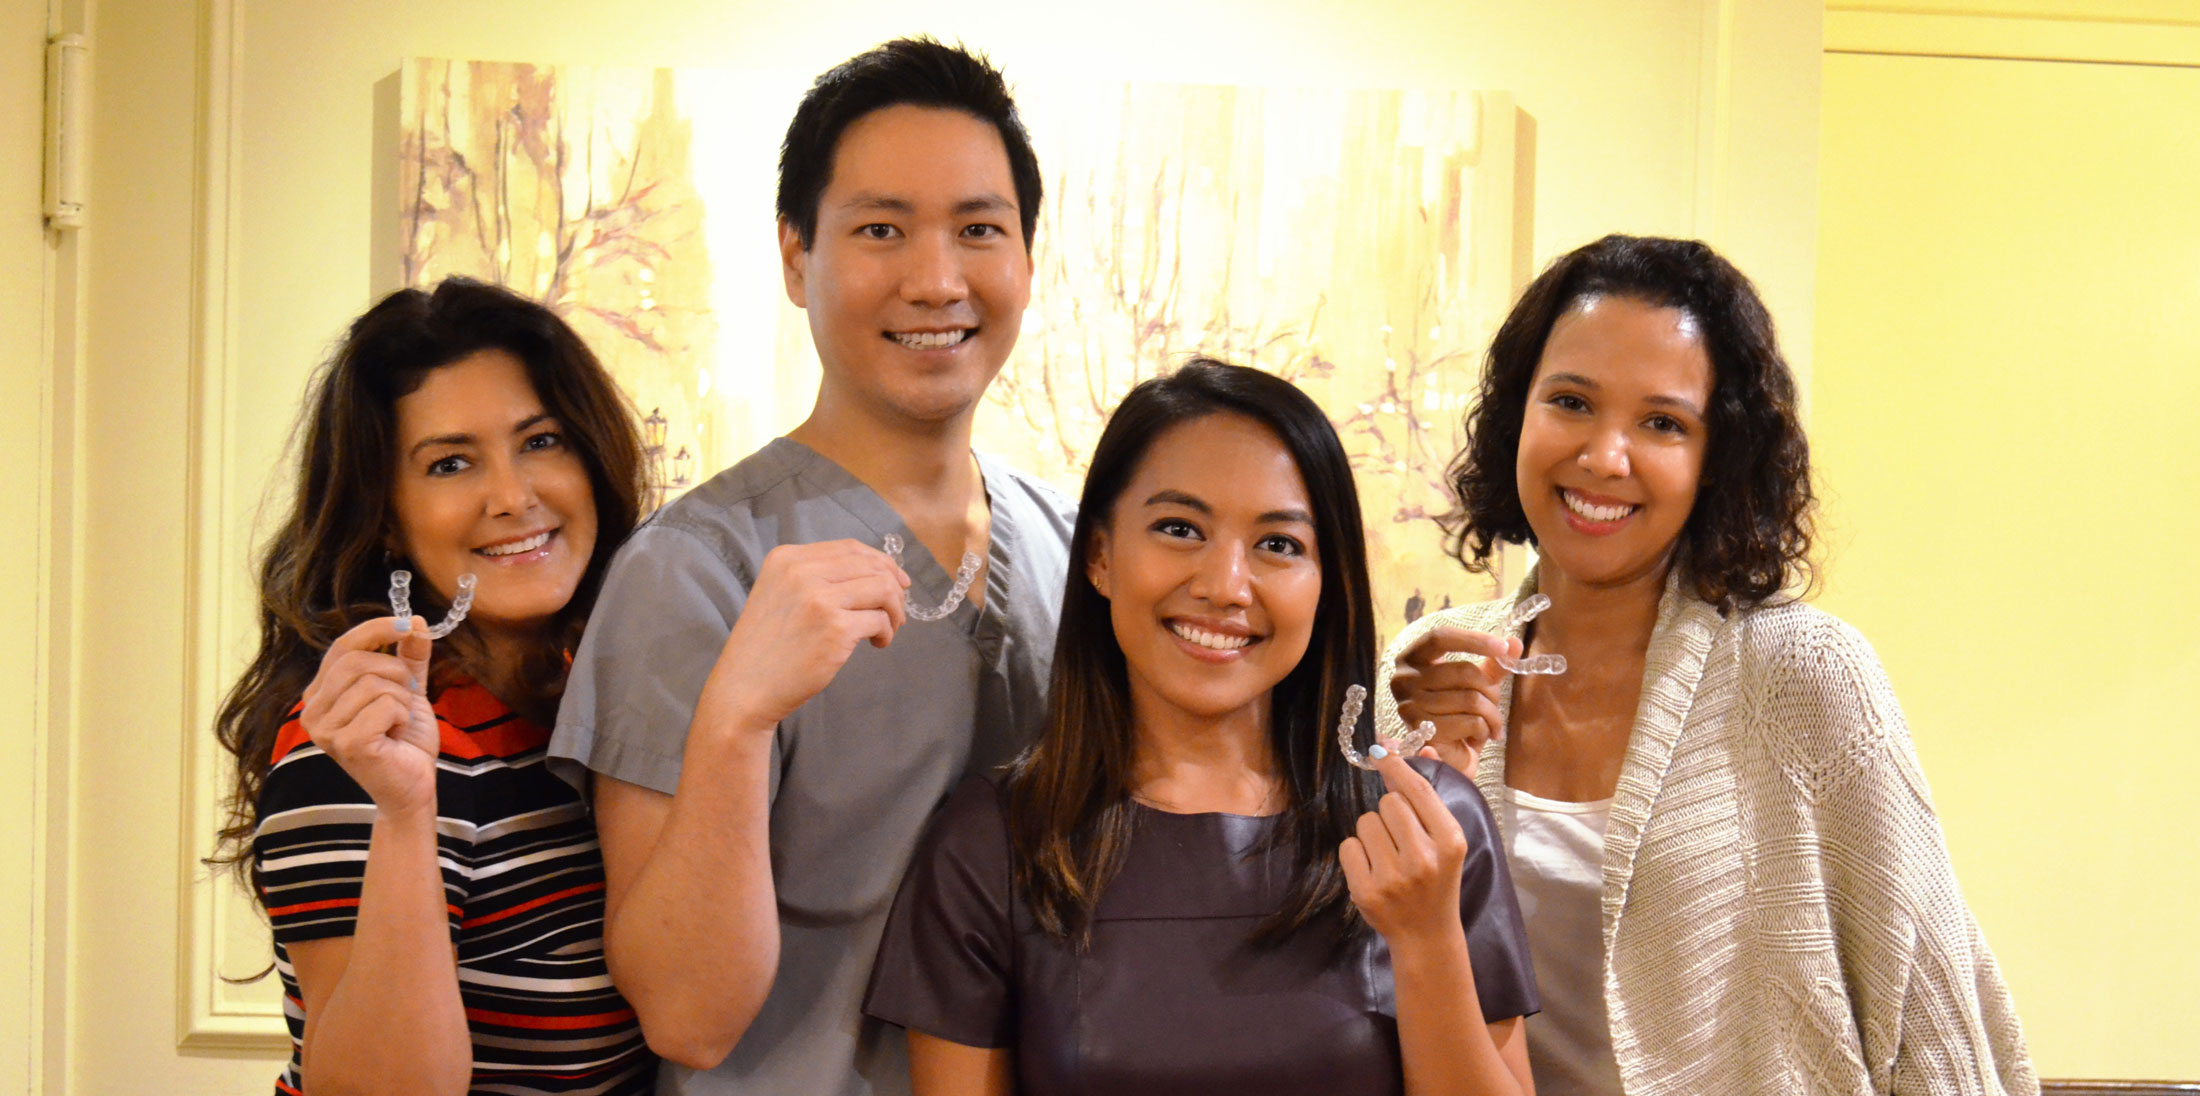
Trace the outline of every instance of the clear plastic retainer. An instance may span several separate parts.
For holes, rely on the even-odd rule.
[[[457,590],[444,620],[427,628],[427,634],[431,639],[440,640],[456,629],[464,620],[470,609],[478,577],[472,573],[464,573],[457,578]],[[407,570],[399,569],[391,572],[389,594],[393,615],[398,621],[397,629],[401,632],[409,632],[413,615],[410,603],[410,589],[413,575]]]
[[[1344,758],[1355,767],[1372,771],[1376,767],[1354,748],[1355,730],[1363,710],[1367,693],[1365,687],[1355,683],[1347,688],[1337,731],[1337,741]],[[1389,738],[1378,733],[1377,742],[1404,756],[1411,757],[1429,743],[1438,729],[1432,721],[1424,721],[1400,738]]]
[[[943,602],[936,608],[924,608],[905,600],[908,618],[920,621],[935,621],[947,617],[963,602],[982,562],[976,553],[964,552],[951,591]],[[889,533],[883,537],[883,549],[897,566],[902,566],[903,541],[899,535]]]
[[[1500,655],[1496,659],[1499,665],[1512,673],[1522,675],[1554,675],[1566,673],[1568,666],[1565,656],[1557,654],[1539,654],[1521,659],[1516,659],[1508,655]],[[1538,593],[1524,600],[1509,614],[1503,630],[1509,634],[1520,630],[1535,617],[1551,606],[1549,596]]]

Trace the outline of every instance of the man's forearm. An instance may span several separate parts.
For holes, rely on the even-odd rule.
[[[779,933],[769,848],[770,729],[729,728],[730,715],[706,693],[690,734],[679,785],[672,797],[631,787],[599,799],[599,826],[605,832],[606,871],[616,879],[607,909],[606,956],[616,985],[636,1008],[646,1039],[661,1056],[694,1068],[714,1067],[736,1045],[769,993],[778,962]]]

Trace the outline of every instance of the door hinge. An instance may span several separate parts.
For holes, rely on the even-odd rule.
[[[89,88],[89,49],[81,34],[70,33],[57,36],[48,41],[46,52],[45,215],[52,228],[77,228],[84,224],[88,135],[86,123]]]

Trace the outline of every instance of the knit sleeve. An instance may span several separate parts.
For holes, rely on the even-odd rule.
[[[1801,608],[1785,614],[1753,644],[1770,662],[1760,700],[1776,760],[1810,806],[1819,833],[1829,913],[1869,1076],[1877,1093],[2036,1094],[2039,1089],[2008,989],[1956,882],[1940,825],[1902,713],[1880,662],[1860,633],[1833,617]]]
[[[1410,623],[1386,645],[1377,662],[1374,684],[1370,688],[1375,728],[1379,735],[1395,738],[1402,736],[1404,728],[1391,687],[1397,661],[1412,647],[1438,627],[1457,627],[1480,631],[1490,631],[1502,619],[1507,607],[1506,602],[1490,602],[1433,611]]]

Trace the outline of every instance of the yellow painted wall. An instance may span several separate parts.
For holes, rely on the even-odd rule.
[[[2186,502],[2200,482],[2192,456],[2200,392],[2200,55],[2187,67],[1839,53],[1825,57],[1816,372],[1812,434],[1828,494],[1831,582],[1820,604],[1858,625],[1876,644],[1904,701],[1965,889],[2008,974],[2042,1075],[2200,1079],[2200,948],[2191,935],[2200,918],[2200,831],[2192,825],[2200,734],[2193,694],[2200,681],[2200,512]],[[1827,40],[1863,50],[1872,43],[1829,20]]]
[[[188,656],[196,622],[191,596],[207,573],[232,576],[221,611],[237,611],[255,506],[279,457],[303,378],[344,323],[370,300],[377,161],[376,88],[408,56],[773,68],[808,74],[892,34],[929,31],[986,49],[1009,70],[1194,81],[1511,91],[1535,124],[1534,263],[1609,230],[1710,235],[1763,283],[1800,358],[1807,358],[1813,296],[1819,9],[1803,0],[1428,0],[1353,8],[1324,0],[1137,0],[1049,17],[1044,6],[1008,0],[909,5],[866,0],[796,6],[761,0],[684,0],[635,6],[584,0],[393,0],[369,5],[337,0],[81,0],[95,48],[95,222],[83,237],[82,317],[83,527],[63,538],[82,557],[83,601],[66,614],[97,677],[72,692],[77,707],[39,734],[73,750],[62,846],[79,866],[65,885],[66,1002],[46,1018],[68,1034],[46,1094],[263,1092],[276,1051],[178,1048],[177,997],[188,858],[205,843],[186,811],[184,741],[207,732],[182,715],[201,677]],[[202,71],[197,49],[209,26],[235,31],[236,174],[200,170]],[[205,430],[192,413],[193,290],[231,290],[233,333],[209,367],[232,395],[227,422]],[[237,215],[229,263],[206,266],[195,247],[196,195],[219,192],[233,186]],[[191,556],[189,491],[209,490],[219,559]],[[214,637],[206,665],[234,668],[245,639],[237,629]],[[769,210],[753,210],[758,263],[771,263]]]

